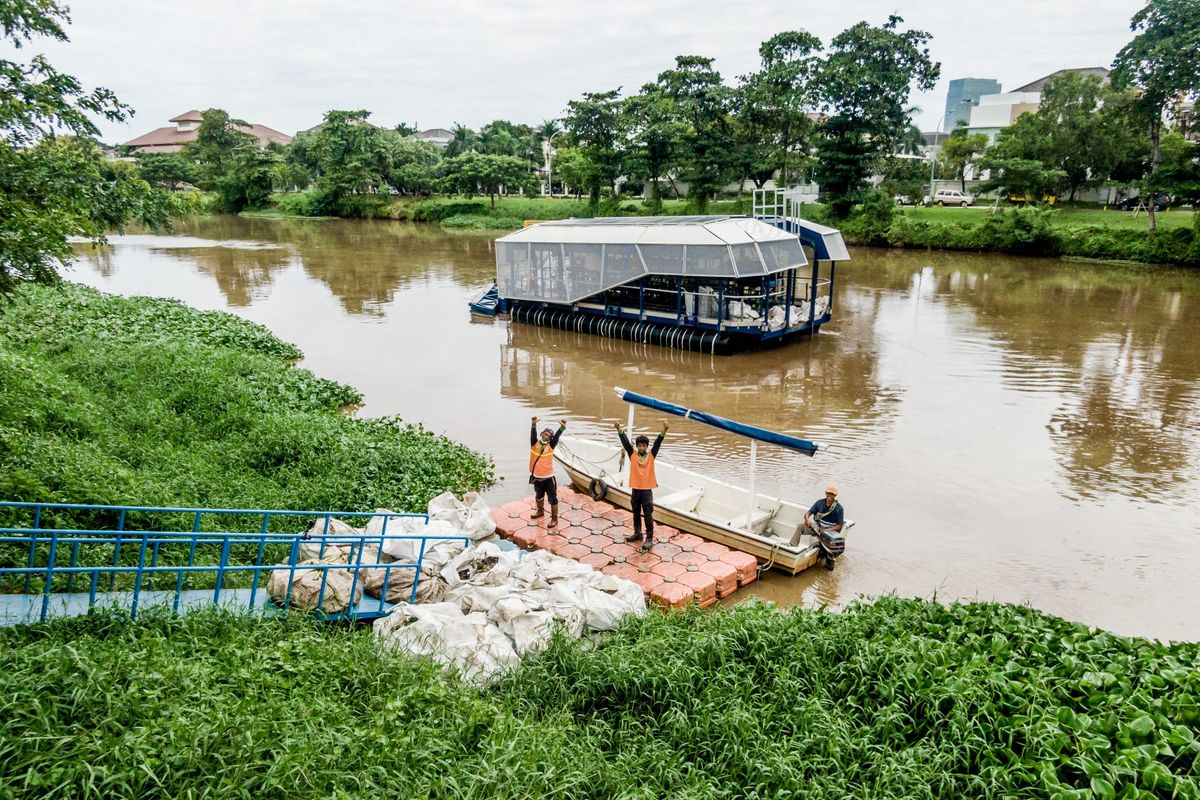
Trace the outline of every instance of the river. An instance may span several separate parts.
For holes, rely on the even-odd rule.
[[[611,423],[627,410],[610,388],[622,387],[826,443],[815,459],[769,447],[759,448],[757,483],[764,491],[812,502],[833,482],[855,526],[837,571],[813,570],[794,578],[771,575],[753,591],[780,604],[836,605],[878,594],[1021,603],[1116,632],[1169,639],[1200,638],[1200,273],[982,255],[853,249],[851,262],[839,269],[833,321],[814,339],[763,352],[717,358],[517,324],[472,319],[465,306],[495,275],[490,237],[404,223],[216,217],[187,222],[173,236],[115,235],[106,249],[83,248],[69,278],[110,292],[180,298],[196,308],[227,310],[260,323],[303,349],[305,368],[359,388],[366,398],[360,416],[398,415],[491,454],[504,480],[485,495],[494,505],[525,494],[528,418],[569,421],[568,435],[612,435]],[[738,438],[674,417],[661,457],[715,476],[744,480],[749,446]],[[660,417],[642,408],[634,427],[657,428]]]

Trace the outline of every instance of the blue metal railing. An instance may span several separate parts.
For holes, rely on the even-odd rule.
[[[24,614],[45,622],[53,609],[67,614],[82,613],[100,603],[128,605],[133,618],[149,598],[157,606],[169,601],[173,611],[200,604],[241,605],[251,609],[271,601],[284,610],[291,606],[297,573],[315,569],[322,575],[315,609],[327,619],[370,619],[388,614],[393,606],[386,600],[394,570],[413,570],[413,580],[409,603],[416,600],[422,566],[431,541],[469,543],[468,537],[387,533],[388,522],[398,518],[429,519],[423,514],[242,509],[177,508],[44,503],[0,502],[0,512],[9,522],[23,515],[31,525],[0,527],[0,624],[4,624],[3,606],[10,610],[23,602]],[[331,569],[351,572],[350,607],[338,612],[322,613]],[[306,543],[316,548],[318,560],[332,547],[349,547],[349,563],[305,564],[300,567],[300,547]],[[351,520],[383,517],[379,534],[329,532],[334,520]],[[260,585],[264,573],[288,569],[286,597],[269,599]],[[416,541],[414,561],[382,561],[385,543],[398,540]],[[384,571],[379,597],[354,603],[354,598],[371,569]],[[319,533],[271,533],[296,517],[325,521]],[[80,527],[54,524],[55,520],[76,519],[92,515],[112,527]],[[368,547],[375,547],[375,558],[363,560]],[[233,530],[239,518],[250,531]],[[75,591],[77,581],[86,584],[86,594]],[[206,522],[219,530],[203,531]]]

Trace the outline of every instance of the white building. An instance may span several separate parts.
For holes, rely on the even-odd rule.
[[[1040,106],[1041,92],[1047,82],[1052,79],[1068,73],[1077,73],[1082,75],[1099,77],[1103,81],[1107,81],[1109,71],[1103,66],[1060,70],[1005,93],[982,95],[971,111],[968,129],[970,133],[982,133],[988,136],[990,142],[994,142],[1000,130],[1010,126],[1023,114],[1037,111]]]

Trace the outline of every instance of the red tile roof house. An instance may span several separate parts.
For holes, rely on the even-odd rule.
[[[192,110],[168,120],[176,125],[156,129],[122,144],[136,153],[171,153],[180,151],[185,144],[196,139],[198,128],[202,120],[201,112]],[[264,147],[271,142],[285,145],[291,142],[292,137],[263,125],[251,124],[237,127],[256,138],[260,147]]]

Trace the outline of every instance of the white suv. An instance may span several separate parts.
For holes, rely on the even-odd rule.
[[[958,190],[942,189],[937,190],[933,198],[933,204],[940,206],[951,205],[957,205],[964,207],[974,205],[976,199],[971,195],[967,194]]]

